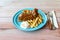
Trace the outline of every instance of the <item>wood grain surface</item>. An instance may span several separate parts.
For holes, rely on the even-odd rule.
[[[0,40],[60,40],[60,0],[0,0]],[[42,29],[32,32],[26,32],[16,29],[14,25],[13,24],[12,19],[15,13],[21,9],[23,9],[24,8],[36,8],[40,9],[44,12],[47,13],[53,10],[55,10],[58,23],[59,27],[58,29],[54,30],[50,30],[49,27],[49,23],[46,24]]]

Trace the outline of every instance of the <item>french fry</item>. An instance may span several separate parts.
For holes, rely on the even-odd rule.
[[[32,25],[32,27],[35,25],[39,18],[37,17],[35,21]]]
[[[37,27],[42,21],[42,18],[39,14],[37,18],[36,16],[36,19],[30,20],[28,20],[29,23],[31,28]]]

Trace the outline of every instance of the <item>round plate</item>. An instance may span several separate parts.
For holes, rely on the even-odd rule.
[[[18,17],[23,11],[24,10],[34,10],[34,8],[24,8],[26,9],[19,10],[13,17],[13,23],[17,29],[25,31],[33,31],[37,30],[41,28],[45,25],[47,21],[47,17],[44,12],[38,9],[38,13],[42,16],[43,20],[43,22],[36,27],[34,28],[29,28],[25,29],[20,27],[21,22],[18,21]]]

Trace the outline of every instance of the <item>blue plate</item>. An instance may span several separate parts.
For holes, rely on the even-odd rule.
[[[42,16],[43,20],[43,22],[36,27],[34,28],[29,28],[25,29],[20,27],[21,22],[18,22],[18,17],[23,11],[24,10],[34,10],[34,8],[27,8],[23,9],[17,12],[13,17],[13,23],[17,29],[25,31],[33,31],[37,30],[41,28],[45,25],[47,21],[47,17],[43,11],[39,10],[38,9],[38,13]]]

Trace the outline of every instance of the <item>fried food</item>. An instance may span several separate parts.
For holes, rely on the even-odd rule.
[[[37,17],[38,13],[38,9],[33,9],[35,10],[24,10],[22,14],[20,14],[22,15],[18,17],[19,22],[20,21],[24,21],[31,20]]]
[[[29,24],[30,28],[35,28],[36,27],[41,23],[42,23],[43,20],[41,15],[38,13],[38,9],[35,8],[34,10],[24,10],[22,14],[19,15],[18,20],[24,22],[22,21],[27,21]],[[22,24],[22,26],[23,26],[23,25]],[[27,27],[27,26],[26,25],[26,27]]]
[[[42,18],[39,14],[37,18],[36,16],[36,19],[30,20],[28,20],[28,24],[29,23],[31,28],[33,28],[37,26],[41,23],[42,23]]]

